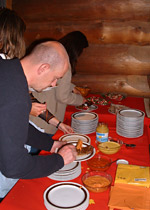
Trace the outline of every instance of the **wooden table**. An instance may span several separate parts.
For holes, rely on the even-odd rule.
[[[114,137],[118,137],[126,143],[133,143],[137,145],[135,149],[128,149],[123,145],[120,151],[117,153],[109,156],[114,160],[118,158],[128,160],[130,164],[148,166],[150,166],[149,146],[150,140],[150,121],[146,116],[144,122],[144,135],[138,138],[126,138],[119,136],[116,132],[116,116],[108,112],[109,105],[105,106],[99,105],[97,110],[93,111],[99,115],[99,121],[107,123],[109,128],[109,136]],[[0,205],[0,209],[5,210],[46,210],[43,200],[43,194],[47,187],[53,184],[58,182],[45,177],[45,178],[34,179],[30,180],[24,180],[20,179],[14,187],[5,198]],[[90,203],[87,209],[90,210],[108,210],[109,190],[101,193],[90,193]],[[123,104],[132,108],[140,109],[145,112],[143,98],[135,98],[129,97],[123,100],[118,104]],[[79,111],[74,107],[68,105],[66,112],[65,118],[65,122],[69,124],[71,123],[71,114]],[[75,179],[71,180],[71,182],[75,182],[81,184],[82,184],[81,178],[83,174],[89,170],[87,166],[86,161],[81,164],[82,168],[82,172],[80,176]],[[114,162],[107,171],[113,177],[113,181],[112,185],[113,185],[117,166]],[[95,143],[96,136],[96,132],[88,135],[91,139],[91,143],[95,148],[97,153],[98,151],[97,147]],[[63,134],[60,130],[55,134],[54,139],[58,139]]]

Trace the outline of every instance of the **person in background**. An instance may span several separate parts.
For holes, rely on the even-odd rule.
[[[68,70],[64,76],[64,77],[59,80],[58,79],[57,87],[47,90],[45,90],[40,93],[36,92],[32,92],[32,93],[36,99],[42,103],[46,102],[47,106],[47,109],[54,115],[55,115],[60,122],[63,122],[66,108],[67,105],[79,106],[86,102],[86,98],[82,97],[80,93],[71,82],[72,75],[76,73],[75,69],[78,57],[80,56],[84,48],[88,47],[88,42],[86,37],[82,32],[78,31],[74,31],[70,33],[58,40],[58,41],[63,44],[69,56],[70,63],[71,65]],[[38,117],[39,113],[39,109],[37,107],[35,108],[33,102],[32,104],[32,109],[30,115],[30,120],[39,127],[43,129],[47,133],[52,136],[54,135],[58,128],[55,127],[50,124],[48,124],[43,120]],[[34,109],[34,113],[33,115],[33,111]]]

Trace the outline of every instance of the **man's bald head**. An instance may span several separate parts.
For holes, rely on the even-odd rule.
[[[58,79],[64,76],[68,69],[70,64],[68,55],[63,45],[56,41],[49,41],[47,42],[41,43],[36,46],[29,55],[28,55],[21,60],[21,63],[28,82],[28,85],[38,91],[40,91],[45,88],[49,86],[55,86]]]
[[[64,47],[59,42],[55,41],[48,41],[37,45],[32,51],[30,55],[31,56],[31,60],[34,64],[41,63],[47,63],[51,65],[51,70],[54,70],[56,66],[59,67],[57,66],[61,67],[60,70],[65,64],[65,62],[69,62],[68,54],[67,53]]]

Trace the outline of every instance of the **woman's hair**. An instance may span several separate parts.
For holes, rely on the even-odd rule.
[[[25,52],[25,48],[24,33],[26,29],[26,26],[23,20],[19,17],[15,11],[5,8],[0,8],[0,53],[3,53],[10,58],[16,58],[14,57],[20,58],[24,56]]]
[[[35,47],[39,44],[44,43],[48,41],[58,41],[56,39],[47,37],[42,38],[38,39],[37,39],[32,42],[27,48],[26,51],[26,55],[29,55]]]
[[[60,39],[58,40],[65,48],[69,56],[70,62],[72,69],[72,74],[74,75],[76,73],[75,68],[77,61],[78,58],[81,54],[84,48],[88,47],[88,42],[86,37],[82,32],[78,31],[73,31],[69,33]]]

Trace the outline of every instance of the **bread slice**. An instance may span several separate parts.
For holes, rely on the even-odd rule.
[[[93,151],[93,147],[90,145],[86,145],[86,147],[83,147],[83,142],[79,139],[76,147],[77,153],[77,154],[81,156],[81,155],[85,155],[89,154]]]

